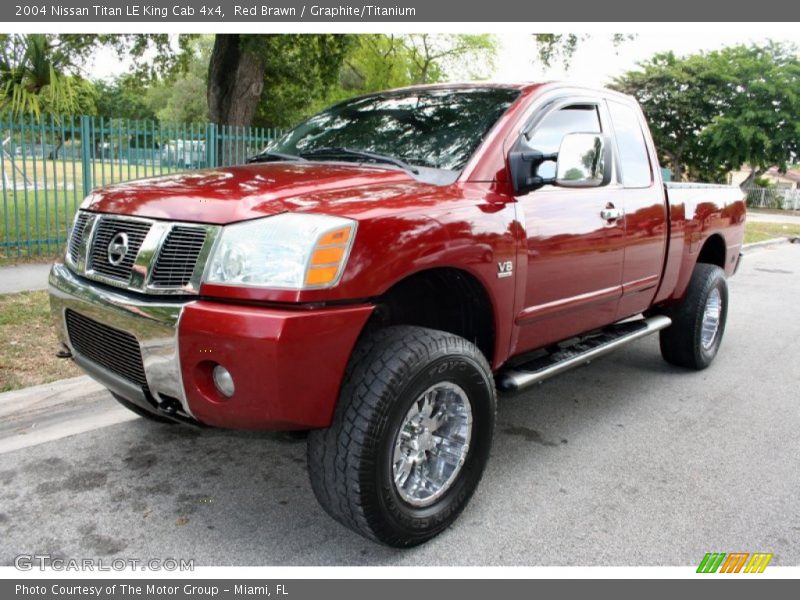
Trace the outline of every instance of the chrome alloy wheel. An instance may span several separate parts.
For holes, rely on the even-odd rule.
[[[714,288],[708,296],[704,310],[702,322],[701,341],[702,345],[705,350],[709,350],[714,344],[719,328],[722,311],[722,299],[719,289]]]
[[[416,507],[430,506],[449,489],[457,478],[464,464],[468,453],[472,427],[472,409],[466,392],[459,386],[450,382],[440,382],[425,390],[412,405],[405,417],[395,441],[393,459],[393,478],[396,491],[405,502]]]

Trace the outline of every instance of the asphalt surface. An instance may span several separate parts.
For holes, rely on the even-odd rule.
[[[0,268],[0,294],[14,293],[26,291],[39,290],[47,289],[50,264],[24,264]]]
[[[711,369],[692,373],[668,366],[660,359],[656,337],[644,339],[596,362],[500,402],[495,445],[486,474],[472,502],[455,525],[432,542],[410,551],[395,551],[367,541],[331,521],[315,503],[306,475],[304,442],[288,435],[239,433],[152,424],[138,418],[49,441],[34,437],[41,411],[20,416],[0,433],[15,449],[0,453],[0,564],[11,564],[18,553],[46,553],[56,557],[192,558],[200,565],[696,565],[707,551],[774,552],[773,565],[800,565],[800,314],[800,245],[785,244],[749,254],[739,274],[732,279],[729,321],[721,351]],[[65,422],[118,410],[104,392],[90,389],[63,413]]]

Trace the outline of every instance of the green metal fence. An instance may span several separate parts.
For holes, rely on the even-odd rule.
[[[44,117],[39,119],[0,117],[0,172],[2,176],[2,202],[0,206],[0,260],[27,256],[52,256],[62,249],[74,214],[83,199],[93,188],[134,179],[168,174],[185,170],[243,163],[283,132],[275,129],[220,126],[212,123],[192,124],[166,124],[154,122],[84,116],[60,118]]]

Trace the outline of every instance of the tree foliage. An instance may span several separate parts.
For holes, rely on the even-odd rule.
[[[581,43],[585,42],[591,38],[591,34],[578,34],[572,33],[566,34],[544,33],[534,34],[538,55],[538,60],[544,65],[548,67],[560,61],[565,67],[569,67],[576,51]],[[611,42],[616,49],[625,42],[635,39],[636,35],[618,33],[611,36]]]
[[[206,96],[208,68],[209,60],[214,41],[214,36],[204,35],[193,40],[187,50],[188,58],[185,70],[165,77],[151,83],[145,92],[145,103],[159,121],[169,123],[196,123],[208,121],[208,108]]]
[[[448,77],[472,79],[481,79],[489,76],[494,65],[496,50],[496,41],[494,36],[486,34],[430,34],[422,33],[403,36],[402,40],[407,50],[412,67],[411,71],[414,83],[422,84],[439,82]]]
[[[642,106],[662,158],[672,169],[677,180],[684,176],[721,181],[728,171],[749,165],[751,172],[746,184],[775,164],[782,172],[800,153],[800,61],[796,47],[773,43],[762,46],[739,45],[707,53],[696,54],[681,58],[671,53],[661,53],[640,64],[638,70],[629,72],[614,80],[612,87],[636,97]]]
[[[246,45],[248,51],[257,53],[263,66],[263,88],[252,123],[260,126],[277,127],[288,127],[296,124],[298,119],[308,114],[310,107],[318,106],[339,82],[339,75],[347,55],[355,42],[355,36],[336,34],[298,34],[290,35],[249,36]]]
[[[96,87],[105,92],[119,92],[122,98],[133,88],[142,89],[149,83],[165,77],[169,77],[186,70],[191,56],[191,45],[196,35],[171,36],[162,34],[1,34],[0,39],[0,111],[18,114],[28,114],[37,117],[42,113],[50,113],[56,116],[72,114],[95,114],[97,102],[103,105],[103,110],[109,109],[109,102],[97,94]],[[110,48],[131,64],[130,73],[116,83],[100,83],[95,85],[86,78],[83,69],[100,48]],[[139,83],[133,86],[127,85],[134,80]]]
[[[377,34],[357,35],[299,35],[240,36],[239,45],[246,55],[237,57],[239,68],[254,59],[262,76],[263,85],[251,122],[257,126],[288,127],[332,102],[357,95],[384,89],[424,83],[435,83],[449,77],[479,78],[488,76],[494,60],[496,43],[492,35],[436,35],[428,34],[392,35]],[[222,74],[230,75],[236,71],[230,61]],[[235,120],[226,120],[220,116],[217,121],[237,124]],[[232,83],[224,88],[233,90]],[[222,41],[222,36],[218,35],[217,42]],[[253,90],[252,83],[246,90]],[[217,120],[213,110],[212,119]]]
[[[419,84],[436,83],[449,79],[483,79],[490,75],[496,51],[496,40],[492,35],[432,34],[386,35],[381,34],[366,34],[352,37],[338,75],[338,81],[313,102],[299,106],[297,111],[286,119],[286,125],[293,124],[302,118],[334,102],[355,96],[377,91]]]
[[[377,34],[355,35],[316,34],[260,35],[172,36],[165,34],[61,34],[39,36],[52,69],[34,88],[39,91],[37,109],[44,112],[95,113],[114,118],[151,119],[173,122],[190,122],[209,119],[221,124],[288,127],[334,101],[377,90],[454,79],[480,79],[491,75],[497,40],[491,35],[422,34],[392,35]],[[127,72],[110,81],[95,81],[93,88],[81,75],[97,51],[109,48],[118,54],[121,62],[129,65]],[[2,36],[3,53],[8,54],[13,36]],[[84,86],[58,86],[63,80]],[[32,36],[19,36],[18,42],[36,38]]]
[[[104,117],[135,120],[139,119],[152,120],[157,118],[148,97],[149,89],[136,78],[126,74],[108,81],[102,80],[95,80],[97,114]]]
[[[74,58],[53,42],[53,36],[42,34],[1,34],[0,39],[0,112],[12,114],[16,116],[25,114],[38,118],[41,113],[51,113],[57,117],[70,114],[95,114],[95,94],[93,86],[80,76]]]
[[[100,48],[109,48],[116,52],[121,60],[126,59],[131,62],[130,74],[143,82],[147,82],[186,71],[193,54],[193,41],[199,36],[195,34],[183,34],[179,35],[138,33],[140,34],[62,34],[51,36],[53,46],[61,53],[69,56],[73,64],[83,65],[87,63]]]

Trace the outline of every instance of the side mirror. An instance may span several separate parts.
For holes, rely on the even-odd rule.
[[[533,150],[527,150],[525,151],[511,151],[508,156],[509,168],[513,187],[515,194],[522,195],[539,188],[548,183],[553,183],[553,179],[545,179],[537,175],[538,168],[544,161],[555,161],[557,157],[556,153],[546,154]]]
[[[561,143],[556,162],[556,175],[554,184],[561,187],[581,188],[586,187],[598,187],[606,185],[611,182],[612,169],[611,145],[606,135],[593,133],[572,133],[566,135]]]

